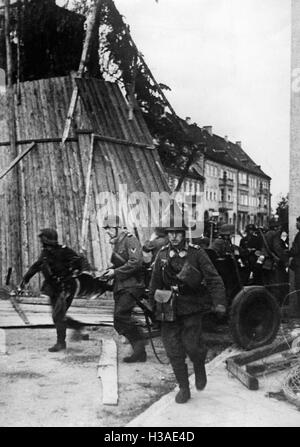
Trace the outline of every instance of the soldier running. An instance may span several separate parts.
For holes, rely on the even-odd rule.
[[[213,301],[217,313],[224,315],[226,302],[225,290],[223,282],[205,251],[199,246],[188,243],[185,237],[186,228],[173,225],[166,228],[169,239],[169,243],[160,250],[155,261],[150,286],[150,300],[158,318],[161,322],[161,330],[162,340],[180,389],[175,398],[176,403],[184,403],[191,399],[187,366],[185,360],[187,354],[193,363],[195,374],[195,382],[197,390],[204,390],[207,381],[205,367],[205,361],[207,350],[202,337],[202,318],[205,307],[204,298],[207,290]],[[160,313],[162,308],[165,314]]]
[[[18,289],[22,290],[25,286],[36,273],[40,272],[44,275],[44,280],[41,290],[45,295],[49,296],[52,308],[52,317],[56,328],[57,336],[57,341],[55,345],[49,348],[49,352],[56,352],[66,349],[66,330],[67,326],[77,330],[81,327],[80,323],[65,315],[72,302],[76,289],[76,284],[73,275],[81,271],[84,260],[84,258],[68,247],[59,245],[57,231],[54,229],[47,228],[42,230],[39,236],[43,249],[37,261],[32,265],[24,276]]]

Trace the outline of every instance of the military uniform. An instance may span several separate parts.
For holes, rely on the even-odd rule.
[[[297,293],[297,305],[296,303],[297,310],[300,314],[300,232],[299,230],[295,237],[291,248],[289,252],[290,257],[292,257],[291,263],[290,266],[294,273],[294,282],[295,288],[298,292]]]
[[[144,243],[143,248],[144,267],[145,279],[145,285],[148,289],[151,278],[153,264],[155,260],[156,256],[160,249],[168,243],[168,238],[163,234],[158,234],[156,238],[152,240],[148,240]]]
[[[136,237],[127,231],[122,229],[114,242],[111,260],[114,270],[114,284],[113,288],[115,304],[114,315],[114,326],[118,333],[123,335],[128,339],[136,353],[144,353],[140,356],[145,358],[145,352],[142,332],[137,326],[132,317],[132,311],[136,304],[135,298],[139,298],[145,293],[145,287],[143,273],[143,262],[141,245]]]
[[[278,276],[277,272],[280,259],[281,248],[280,243],[280,230],[276,230],[271,228],[266,233],[264,239],[263,245],[262,252],[265,258],[262,268],[263,274],[263,283],[267,285],[270,284],[274,284],[278,283]],[[274,289],[276,295],[278,294],[278,290]]]
[[[246,276],[245,280],[247,284],[249,279],[252,271],[253,279],[255,284],[259,284],[262,282],[261,278],[261,274],[258,266],[257,265],[257,258],[255,252],[262,249],[261,240],[254,234],[249,233],[244,237],[242,238],[239,245],[240,251],[240,256],[245,266],[246,272]]]
[[[57,345],[65,348],[66,329],[67,325],[74,328],[78,328],[78,323],[70,318],[66,318],[66,313],[72,302],[76,288],[76,283],[71,274],[76,270],[82,270],[83,258],[74,251],[67,247],[57,244],[43,248],[39,258],[29,269],[23,278],[22,283],[26,285],[36,273],[41,272],[44,277],[44,281],[42,285],[41,291],[50,298],[52,309],[52,316],[57,332]]]
[[[176,247],[169,244],[163,247],[158,254],[155,261],[150,286],[150,300],[155,309],[154,295],[157,289],[170,290],[173,286],[178,288],[175,307],[176,317],[175,321],[163,321],[161,327],[162,339],[180,389],[188,390],[189,399],[189,386],[187,366],[185,360],[187,354],[193,362],[196,376],[196,385],[198,389],[203,389],[206,383],[206,378],[204,366],[207,349],[202,338],[202,313],[208,307],[205,303],[205,296],[207,291],[214,304],[226,305],[225,287],[222,280],[205,251],[197,245],[188,244],[184,239],[182,244]],[[191,287],[192,278],[188,274],[186,280],[178,279],[180,274],[187,265],[196,273],[198,284],[197,288]],[[186,398],[180,401],[176,401],[181,403],[185,402]]]

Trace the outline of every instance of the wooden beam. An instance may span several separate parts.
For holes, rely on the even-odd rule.
[[[262,376],[268,374],[272,374],[272,373],[291,368],[299,363],[299,354],[291,354],[285,358],[281,357],[281,358],[266,362],[258,364],[252,364],[246,365],[246,370],[249,374],[257,376]]]
[[[109,142],[122,145],[143,148],[152,150],[156,148],[154,147],[156,146],[143,143],[135,142],[127,140],[117,138],[105,135],[94,134],[95,139],[100,141]],[[76,133],[78,134],[89,135],[93,133],[93,130],[77,130]]]
[[[16,141],[16,144],[19,145],[35,143],[37,144],[40,143],[61,143],[61,138],[59,137],[51,137],[49,138],[40,138],[28,139],[24,139]],[[78,142],[78,138],[74,137],[70,137],[65,141],[70,142]],[[10,144],[11,143],[7,141],[5,142],[0,142],[0,147],[3,146],[9,146]],[[92,133],[92,132],[93,131],[89,132]]]
[[[35,143],[33,143],[30,145],[20,154],[11,162],[9,166],[4,169],[0,174],[0,180],[12,170],[28,153],[32,150],[35,145]]]
[[[20,190],[20,173],[17,166],[16,174],[11,182],[8,192],[8,201],[10,204],[8,209],[9,235],[7,251],[12,253],[11,258],[12,256],[11,262],[13,263],[17,278],[22,275],[22,243],[21,220],[21,214],[22,204]],[[10,147],[10,157],[15,160],[18,156],[18,149],[16,144],[17,136],[14,87],[13,80],[13,65],[12,48],[11,35],[10,0],[4,0],[5,35],[6,55],[6,80],[7,78],[6,94],[8,110],[7,119],[7,123],[9,131]]]
[[[240,366],[245,365],[252,362],[288,349],[291,345],[295,337],[287,336],[285,339],[276,340],[272,343],[266,346],[254,349],[250,351],[244,352],[231,358]]]
[[[0,329],[0,354],[7,354],[6,339],[6,334],[4,329]]]
[[[251,390],[257,390],[259,386],[258,379],[250,374],[245,365],[255,361],[271,355],[280,352],[289,348],[294,338],[290,336],[281,340],[277,340],[271,344],[260,348],[233,356],[226,360],[226,366],[227,370],[233,374],[238,380]]]
[[[98,365],[98,372],[97,377],[101,379],[102,383],[102,403],[108,405],[118,405],[118,382],[117,359],[117,347],[114,340],[101,339],[101,353]]]
[[[154,149],[156,148],[152,145],[148,145],[144,143],[132,142],[133,141],[124,140],[108,136],[101,135],[95,134],[95,139],[102,141],[115,143],[118,144],[123,145],[136,147],[148,149]]]
[[[88,60],[89,52],[94,25],[97,17],[100,12],[100,7],[103,0],[95,0],[94,6],[88,18],[87,29],[80,62],[77,74],[77,77],[82,77],[84,72],[85,67]],[[77,104],[79,90],[76,84],[73,90],[66,120],[64,129],[61,143],[63,147],[67,138],[69,134],[74,112]]]
[[[240,366],[231,358],[226,360],[226,367],[228,371],[232,374],[242,383],[249,389],[252,390],[258,390],[259,386],[258,380],[256,377],[252,376]]]
[[[92,134],[90,146],[89,157],[89,161],[87,174],[86,179],[86,185],[85,200],[84,204],[82,221],[81,236],[80,246],[83,253],[86,254],[86,247],[88,230],[89,216],[90,197],[91,193],[91,182],[92,172],[94,153],[94,144],[95,146],[94,138],[94,134]]]
[[[14,296],[10,295],[10,300],[15,310],[26,325],[30,325],[30,322],[27,317],[25,313],[19,304],[16,300]]]

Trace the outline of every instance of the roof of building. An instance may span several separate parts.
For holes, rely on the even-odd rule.
[[[190,139],[195,143],[200,142],[204,142],[204,153],[205,157],[218,163],[226,165],[238,170],[246,171],[253,174],[270,180],[271,179],[251,158],[243,149],[239,144],[229,141],[224,138],[210,132],[204,128],[202,129],[195,124],[187,125],[182,119],[182,123],[185,123],[185,128],[188,129]]]

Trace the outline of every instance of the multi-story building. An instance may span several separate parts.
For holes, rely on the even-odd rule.
[[[243,231],[248,223],[253,223],[259,226],[267,225],[270,215],[270,184],[271,178],[260,169],[262,168],[254,162],[243,149],[241,142],[231,143],[227,137],[223,138],[214,134],[211,126],[207,126],[201,129],[193,124],[193,136],[204,142],[202,153],[197,160],[191,167],[181,186],[180,191],[191,197],[194,201],[198,219],[203,228],[207,227],[207,223],[214,221],[219,224],[226,223],[233,224],[237,232]],[[165,166],[170,188],[174,191],[182,174],[182,169],[171,169]]]
[[[267,224],[270,216],[270,184],[271,178],[261,170],[261,167],[257,165],[246,153],[242,148],[241,142],[231,143],[227,137],[222,138],[214,134],[211,126],[207,126],[203,129],[206,134],[207,138],[206,148],[204,150],[205,155],[204,216],[205,220],[209,220],[212,217],[219,222],[235,224],[236,231],[242,231],[248,223],[253,223],[257,225],[262,226]]]

